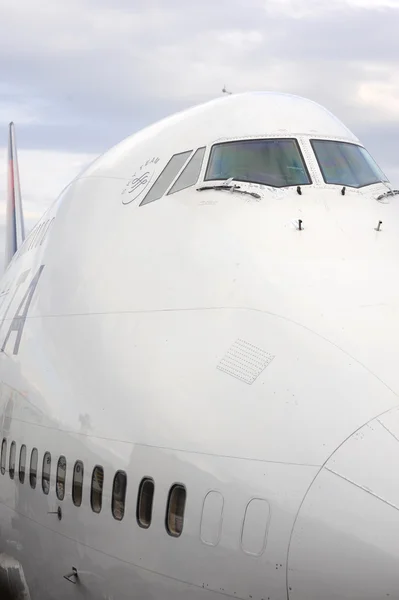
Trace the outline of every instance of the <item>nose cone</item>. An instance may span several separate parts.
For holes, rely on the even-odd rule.
[[[299,512],[291,539],[288,564],[289,600],[381,600],[399,598],[399,409],[394,409],[369,423],[357,431],[338,448],[318,474],[308,492]]]

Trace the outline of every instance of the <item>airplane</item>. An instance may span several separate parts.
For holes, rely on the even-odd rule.
[[[14,130],[11,125],[6,267],[0,289],[0,443],[0,598],[43,600],[99,599],[182,600],[382,600],[399,598],[399,332],[399,194],[355,135],[327,109],[306,98],[276,92],[250,92],[223,96],[166,118],[127,138],[90,164],[61,193],[25,239]]]

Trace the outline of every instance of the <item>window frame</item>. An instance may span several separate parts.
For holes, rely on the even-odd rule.
[[[51,469],[52,459],[50,451],[46,451],[43,456],[42,467],[42,478],[41,476],[42,484],[42,490],[45,495],[49,495],[51,482]],[[45,461],[48,456],[49,456],[50,460],[50,462],[47,461],[46,464],[49,464],[48,479],[48,488],[46,492],[44,481],[47,481],[47,478],[45,476],[45,472],[47,475],[47,470],[45,470]]]
[[[21,484],[24,484],[25,480],[26,472],[27,453],[27,449],[25,444],[22,444],[20,449],[19,458],[19,467],[18,472],[19,476],[19,480]],[[23,471],[22,468],[22,455],[24,449],[24,452]]]
[[[64,455],[60,455],[57,462],[56,477],[56,495],[58,500],[63,501],[65,497],[66,486],[67,464],[67,460],[65,456]],[[59,492],[59,487],[60,479],[59,475],[60,469],[60,463],[61,459],[64,459],[65,463],[65,475],[63,483],[63,492],[61,495]]]
[[[194,149],[174,153],[170,158],[151,186],[147,191],[144,197],[140,202],[139,207],[155,202],[159,200],[163,197],[167,195],[168,191],[174,183],[193,155]],[[157,198],[146,202],[146,199],[166,170],[172,161],[175,157],[185,155],[183,154],[187,154],[187,157],[183,164],[180,167],[178,171],[173,178],[169,183],[162,194]]]
[[[187,498],[187,490],[185,485],[181,483],[174,483],[171,487],[169,491],[167,505],[165,520],[165,525],[167,533],[172,537],[177,538],[181,536],[183,532],[184,526],[184,519],[186,510]],[[174,491],[179,488],[184,490],[185,495],[182,516],[181,514],[182,523],[180,532],[176,532],[172,531],[169,525],[169,519],[171,502],[172,500]]]
[[[96,465],[93,467],[91,479],[90,496],[90,503],[92,511],[96,514],[100,514],[102,509],[103,500],[104,480],[104,467],[101,465]],[[94,474],[97,469],[101,469],[103,478],[102,482],[100,498],[100,505],[99,510],[96,510],[93,506],[93,495],[94,487],[93,489]]]
[[[1,451],[1,455],[0,470],[2,475],[4,475],[6,471],[7,461],[7,446],[8,446],[6,437],[4,437],[2,441]]]
[[[124,517],[125,513],[126,500],[127,488],[127,476],[126,472],[122,470],[118,470],[115,474],[113,480],[112,491],[111,506],[111,510],[113,518],[118,521],[122,521]],[[124,489],[122,505],[123,505],[122,514],[120,518],[116,516],[115,503],[115,485],[117,478],[120,474],[124,476]]]
[[[382,170],[371,155],[364,146],[359,143],[354,142],[350,142],[346,140],[318,138],[310,138],[309,140],[312,150],[317,162],[318,167],[322,177],[323,181],[326,185],[331,185],[350,188],[359,190],[372,185],[376,185],[385,183],[389,183],[389,179],[387,178],[384,180],[380,180],[362,185],[358,186],[351,185],[346,183],[331,183],[326,181],[326,177],[324,171],[317,153],[315,148],[313,142],[323,142],[339,144],[344,144],[350,146],[354,146],[365,150],[382,174],[386,177],[385,173]]]
[[[306,183],[297,183],[289,185],[277,186],[257,181],[242,180],[238,178],[234,178],[234,181],[244,183],[262,185],[266,187],[271,187],[276,189],[280,189],[313,185],[313,180],[307,164],[298,137],[263,137],[256,137],[232,139],[221,142],[217,142],[211,145],[209,152],[203,180],[205,182],[220,181],[226,181],[226,178],[206,178],[209,171],[214,150],[216,147],[248,142],[272,142],[289,141],[294,142],[303,165],[304,169],[309,181]]]
[[[155,483],[153,478],[149,477],[143,477],[139,485],[137,501],[136,508],[136,519],[139,526],[144,529],[149,529],[152,523],[152,518],[154,501],[155,491]],[[152,483],[152,490],[150,512],[150,517],[148,525],[142,521],[140,517],[141,499],[142,499],[144,487],[148,483]]]
[[[14,480],[15,474],[16,457],[17,453],[16,442],[13,440],[10,445],[9,460],[9,473],[10,479]]]
[[[38,460],[39,456],[38,453],[38,449],[35,447],[33,447],[30,455],[29,468],[29,478],[30,488],[35,489],[37,484],[38,468]],[[35,473],[34,476],[32,470],[32,460],[34,454],[36,458],[36,462]],[[34,482],[34,486],[32,483],[33,476],[35,477]]]
[[[79,459],[75,461],[73,470],[72,487],[72,499],[74,506],[79,507],[81,506],[83,499],[84,476],[84,462]],[[82,472],[81,494],[80,501],[78,504],[76,501],[76,493],[75,489],[76,481],[76,468],[78,465],[81,466]]]
[[[206,146],[201,146],[194,150],[191,156],[185,164],[175,180],[173,181],[166,194],[167,196],[175,194],[180,192],[191,187],[195,186],[200,178],[201,172],[203,168],[205,160],[207,148]],[[197,178],[194,182],[176,190],[172,190],[182,176],[185,171],[189,166],[191,162],[195,159],[196,155],[203,150],[203,153]]]

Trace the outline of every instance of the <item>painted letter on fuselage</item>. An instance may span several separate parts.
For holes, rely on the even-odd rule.
[[[11,322],[8,332],[1,348],[1,352],[4,352],[7,343],[12,332],[16,330],[17,334],[14,346],[13,353],[14,355],[18,354],[21,339],[26,319],[32,299],[34,293],[40,277],[45,265],[41,265],[31,282]]]
[[[16,295],[21,284],[24,283],[26,279],[29,274],[30,270],[27,270],[22,273],[18,279],[16,285],[14,292],[8,305],[0,324],[0,331],[2,327],[7,315],[10,308]]]

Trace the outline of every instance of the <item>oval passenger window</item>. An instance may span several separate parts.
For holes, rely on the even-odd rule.
[[[104,472],[102,466],[96,466],[93,470],[92,478],[91,493],[91,504],[92,510],[96,513],[100,513],[102,506],[102,496],[103,490]]]
[[[1,473],[5,475],[6,465],[7,445],[7,440],[5,438],[2,440],[1,457]]]
[[[137,521],[140,527],[145,528],[149,528],[151,524],[152,516],[152,512],[154,492],[154,481],[150,478],[144,478],[140,484],[138,498],[136,515]]]
[[[127,482],[126,473],[123,471],[118,471],[114,477],[112,497],[112,514],[116,520],[122,520],[124,515],[125,505],[125,501]]]
[[[42,487],[44,494],[49,495],[50,485],[51,460],[51,455],[49,452],[45,452],[43,459],[42,478]]]
[[[171,489],[168,502],[166,520],[166,527],[167,531],[171,536],[178,537],[181,535],[183,529],[186,498],[186,490],[184,486],[180,484],[176,484]]]
[[[9,474],[11,479],[14,479],[15,470],[16,450],[16,444],[14,440],[11,444],[10,448],[9,467]]]
[[[59,500],[63,500],[65,495],[66,468],[66,460],[65,456],[60,456],[58,462],[57,468],[56,483],[56,495]]]
[[[20,483],[24,483],[25,478],[26,458],[27,451],[26,450],[26,445],[22,445],[21,448],[20,452],[19,469],[19,477]]]
[[[73,477],[72,496],[73,502],[75,506],[81,506],[82,501],[83,487],[83,481],[84,469],[82,461],[77,460],[75,464],[74,469]]]
[[[37,478],[38,452],[37,448],[33,448],[31,453],[30,466],[30,476],[29,476],[31,488],[35,490]]]

